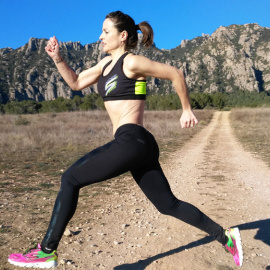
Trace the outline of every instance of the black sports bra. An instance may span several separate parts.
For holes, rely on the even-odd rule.
[[[103,75],[106,68],[111,62],[110,60],[103,68],[102,73],[98,81],[98,91],[104,101],[113,100],[142,100],[146,99],[146,80],[138,80],[129,78],[124,74],[123,69],[123,59],[128,55],[128,51],[120,57],[110,72],[105,76]]]

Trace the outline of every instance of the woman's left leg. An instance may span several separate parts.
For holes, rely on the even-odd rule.
[[[198,209],[198,208],[186,202],[180,200],[176,198],[172,192],[168,182],[162,170],[158,161],[150,165],[131,171],[134,178],[137,183],[148,198],[162,214],[170,215],[205,232],[207,233],[223,245],[227,244],[228,239],[223,228],[212,220]]]

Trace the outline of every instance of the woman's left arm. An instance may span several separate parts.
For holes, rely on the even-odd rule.
[[[183,112],[180,121],[181,127],[184,128],[192,127],[199,122],[196,117],[193,113],[191,107],[188,90],[187,87],[184,75],[182,71],[172,66],[166,64],[153,61],[145,57],[137,55],[130,55],[125,65],[128,70],[135,75],[145,77],[149,76],[161,79],[171,80],[176,91],[181,101]]]

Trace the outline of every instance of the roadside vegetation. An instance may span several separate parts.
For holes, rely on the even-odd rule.
[[[31,192],[38,188],[44,189],[44,185],[49,189],[54,185],[54,181],[59,183],[61,174],[74,162],[83,155],[95,148],[113,139],[112,129],[110,120],[106,112],[101,110],[95,110],[86,112],[74,112],[37,114],[31,115],[0,115],[0,174],[1,178],[0,191],[5,193],[9,189],[13,194],[24,195],[24,191]],[[165,159],[168,153],[180,147],[190,138],[209,123],[213,114],[214,110],[204,110],[197,113],[200,123],[192,129],[181,129],[179,122],[181,111],[147,111],[145,115],[145,125],[155,136],[160,146],[161,158]],[[44,181],[44,178],[50,178],[49,182]]]
[[[71,99],[59,97],[54,100],[37,102],[33,100],[25,100],[20,102],[16,101],[13,101],[6,104],[0,104],[0,113],[5,114],[31,114],[51,112],[51,113],[62,112],[98,110],[104,110],[104,104],[102,98],[97,94],[90,94],[83,97],[76,95]],[[270,93],[264,91],[260,93],[244,91],[237,91],[230,93],[217,92],[215,93],[200,93],[192,92],[190,95],[191,104],[193,109],[208,109],[229,110],[233,108],[240,108],[245,107],[249,108],[260,107],[270,107]],[[160,94],[155,94],[147,96],[146,107],[147,110],[176,110],[181,109],[181,104],[178,96],[174,93],[162,95]]]
[[[84,154],[101,145],[113,139],[112,129],[110,120],[106,112],[102,110],[55,113],[42,113],[31,115],[0,115],[0,176],[1,180],[0,187],[0,193],[8,190],[17,196],[40,189],[51,191],[55,183],[59,183],[61,175],[71,164]],[[181,129],[179,124],[180,110],[176,111],[145,111],[145,126],[155,135],[160,147],[161,161],[165,161],[171,152],[178,149],[211,121],[214,110],[195,110],[200,123],[192,129]],[[244,145],[245,149],[261,157],[270,165],[270,108],[260,108],[248,109],[232,109],[231,114],[232,127],[239,141]]]
[[[19,186],[24,186],[26,182],[33,183],[32,179],[50,187],[51,183],[44,183],[41,175],[47,176],[58,181],[63,171],[81,156],[95,148],[113,139],[112,129],[110,120],[106,112],[102,110],[94,110],[92,111],[86,111],[55,113],[42,113],[30,115],[9,115],[11,114],[0,115],[0,172],[1,178],[0,191],[5,191],[8,189],[20,191]],[[161,155],[161,160],[166,159],[168,154],[177,149],[179,149],[186,141],[192,137],[210,122],[213,114],[215,110],[196,110],[196,114],[199,120],[199,124],[191,129],[181,129],[179,123],[179,118],[181,114],[181,110],[173,111],[146,111],[145,116],[145,125],[154,135],[159,143]],[[262,157],[270,167],[270,108],[244,108],[231,110],[231,123],[238,140],[242,143],[246,150]],[[9,185],[10,181],[16,186]]]
[[[258,108],[250,109],[245,108],[241,109],[233,109],[230,116],[233,129],[234,129],[235,134],[246,150],[261,158],[270,166],[270,108]]]

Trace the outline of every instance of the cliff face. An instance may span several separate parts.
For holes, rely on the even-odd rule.
[[[47,40],[43,39],[30,38],[28,43],[16,50],[13,50],[9,48],[0,49],[1,62],[0,77],[0,102],[17,99],[18,100],[31,99],[39,101],[46,100],[50,100],[60,96],[65,97],[72,97],[73,93],[60,76],[52,60],[47,55],[45,48]],[[101,58],[101,51],[98,43],[88,44],[83,46],[78,42],[67,42],[60,44],[63,57],[69,64],[72,69],[78,73],[84,68],[94,65]],[[90,93],[94,91],[94,87],[82,90],[82,95]]]
[[[199,88],[203,91],[211,92],[214,91],[232,91],[237,88],[242,90],[253,91],[270,91],[270,50],[270,29],[261,27],[257,24],[248,24],[246,25],[232,25],[228,27],[219,27],[211,36],[205,35],[190,41],[183,41],[181,45],[175,49],[176,55],[180,56],[180,61],[182,60],[183,65],[187,73],[187,80],[190,87]],[[186,60],[182,56],[186,55]],[[189,49],[193,47],[193,51]]]
[[[154,46],[146,51],[139,46],[134,53],[145,55],[153,60],[173,65],[184,70],[190,91],[210,92],[219,91],[234,91],[238,89],[246,91],[270,91],[270,29],[253,24],[245,25],[232,25],[228,27],[220,27],[211,35],[205,35],[189,40],[183,40],[179,46],[171,50],[160,50]],[[53,63],[44,50],[47,40],[43,39],[30,38],[28,43],[15,50],[8,48],[0,49],[0,103],[4,103],[10,100],[17,100],[32,99],[37,101],[50,100],[60,96],[72,98],[74,93],[66,84],[59,74]],[[77,73],[94,65],[104,56],[99,42],[83,46],[78,42],[66,42],[61,44],[61,54],[73,70]],[[167,94],[173,90],[170,82],[153,78],[148,78],[148,90]],[[81,96],[96,91],[96,85],[82,90]]]

